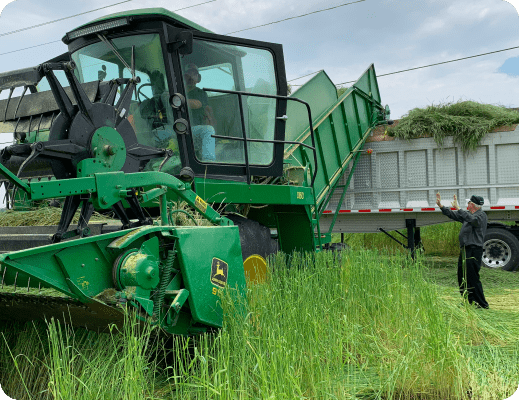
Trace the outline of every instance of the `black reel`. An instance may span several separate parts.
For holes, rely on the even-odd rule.
[[[132,95],[141,78],[123,78],[110,81],[108,89],[98,102],[91,102],[73,72],[75,66],[74,62],[43,63],[39,68],[42,77],[46,77],[60,112],[50,126],[49,141],[30,144],[21,144],[10,146],[2,154],[2,162],[6,161],[13,154],[26,157],[16,175],[21,176],[24,168],[36,158],[44,159],[50,162],[54,176],[58,179],[76,178],[80,173],[79,164],[91,158],[100,161],[97,165],[105,167],[96,172],[119,170],[128,173],[139,172],[149,160],[168,156],[168,151],[139,144],[134,129],[128,120],[128,116]],[[57,232],[53,235],[52,242],[58,242],[64,239],[75,236],[83,237],[89,235],[88,222],[93,212],[93,206],[89,195],[73,195],[66,198]],[[131,222],[121,201],[112,206],[114,213],[121,220],[123,229],[152,224],[151,218],[146,217],[133,189],[126,199],[138,222]],[[54,74],[54,70],[63,70],[69,83],[75,102],[74,104]],[[68,231],[72,218],[82,203],[80,219],[76,230]],[[115,149],[108,145],[100,147],[107,135],[120,144]],[[124,87],[117,103],[115,102],[119,88]]]

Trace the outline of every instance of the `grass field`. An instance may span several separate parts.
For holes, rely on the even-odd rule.
[[[506,399],[516,390],[519,382],[519,274],[482,268],[481,277],[491,309],[478,310],[463,302],[456,287],[455,253],[448,251],[449,235],[456,237],[455,225],[449,224],[424,234],[425,255],[420,254],[416,263],[391,244],[388,250],[381,242],[387,240],[380,234],[377,239],[367,235],[348,236],[353,249],[338,256],[329,252],[286,258],[280,255],[272,260],[272,272],[267,283],[249,287],[247,294],[247,313],[240,312],[230,290],[222,298],[225,315],[224,328],[217,333],[196,338],[173,338],[166,342],[157,340],[150,330],[138,331],[131,322],[120,335],[96,334],[51,324],[3,324],[0,328],[0,384],[7,395],[19,399],[365,399]],[[434,231],[444,244],[434,242]]]

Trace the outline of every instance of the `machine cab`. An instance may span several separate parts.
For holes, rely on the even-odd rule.
[[[137,77],[140,81],[135,88],[127,115],[139,142],[144,145],[173,150],[173,156],[162,166],[162,171],[178,175],[182,169],[190,169],[195,176],[250,181],[251,176],[281,176],[283,167],[283,161],[286,102],[281,96],[286,96],[287,87],[281,45],[228,37],[211,33],[203,28],[164,9],[147,9],[112,15],[68,33],[64,40],[69,46],[72,61],[76,64],[75,75],[81,83],[100,81],[101,90],[113,79]],[[156,170],[164,159],[154,159],[145,165],[143,170]]]

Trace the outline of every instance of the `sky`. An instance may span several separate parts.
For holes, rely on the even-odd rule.
[[[235,36],[283,44],[288,80],[324,69],[335,84],[355,80],[373,62],[378,75],[518,46],[519,14],[512,3],[503,0],[367,0],[267,26],[234,33]],[[461,100],[472,100],[511,107],[519,107],[519,48],[512,50],[428,68],[380,77],[379,85],[383,103],[388,104],[392,111],[391,117],[397,119],[413,108]],[[0,71],[7,71],[33,66],[66,51],[64,43],[41,44],[60,40],[67,31],[98,17],[122,10],[149,7],[165,7],[172,11],[209,0],[130,0],[118,5],[21,32],[5,35],[12,31],[85,12],[122,1],[90,0],[86,2],[66,2],[54,0],[17,0],[7,4],[0,15]],[[212,2],[177,12],[181,15],[217,33],[223,34],[343,4],[349,0],[317,1],[313,0],[217,0]],[[304,83],[309,77],[291,82],[295,85]],[[33,46],[38,46],[21,52],[16,50]]]

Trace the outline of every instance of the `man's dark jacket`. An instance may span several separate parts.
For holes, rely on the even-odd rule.
[[[453,211],[446,207],[441,208],[442,213],[451,219],[463,223],[462,227],[459,234],[459,239],[460,247],[472,245],[483,247],[484,239],[486,232],[488,219],[486,213],[480,209],[473,214],[468,211],[460,209],[456,211]]]

